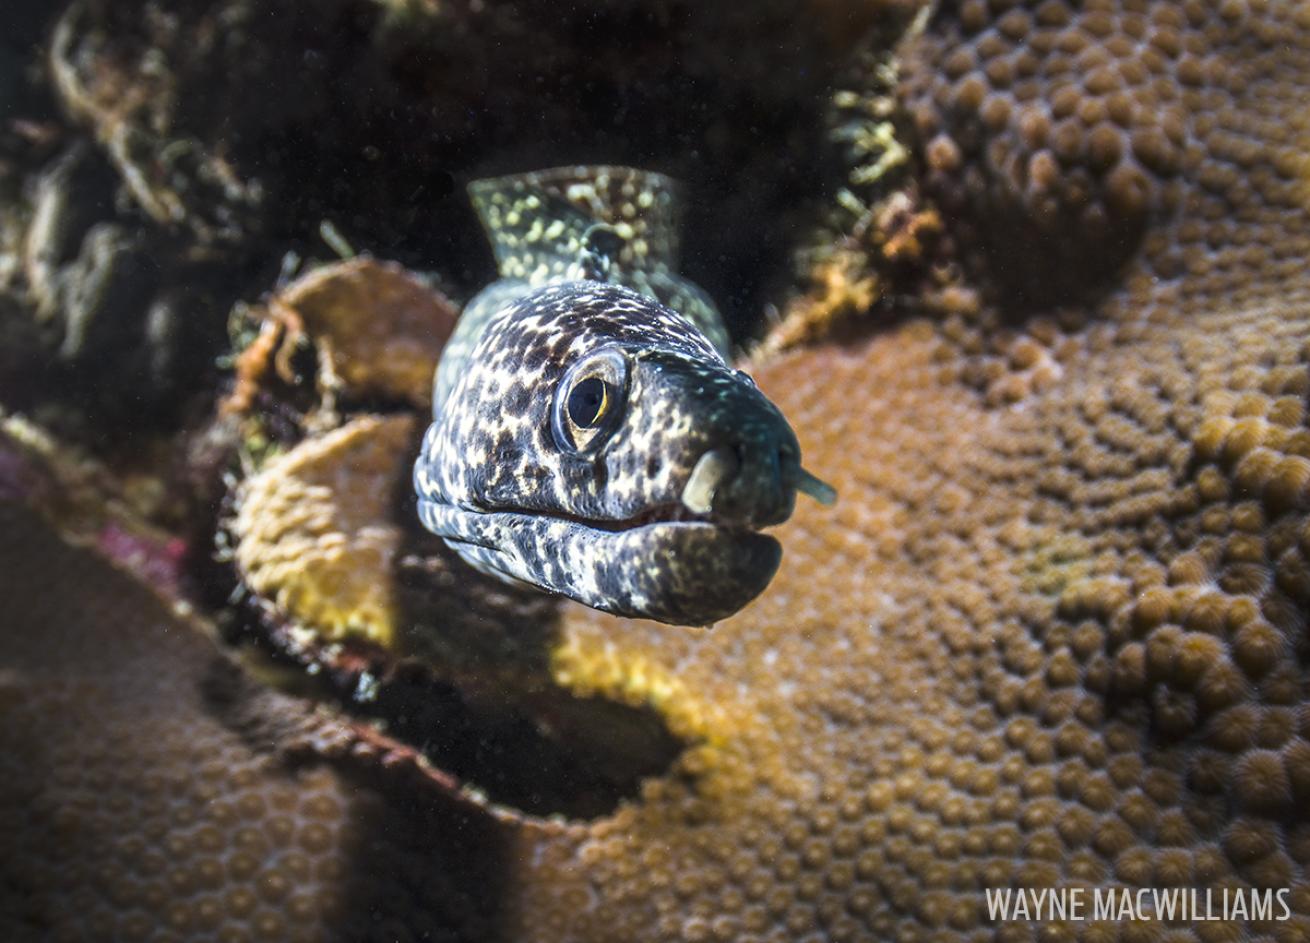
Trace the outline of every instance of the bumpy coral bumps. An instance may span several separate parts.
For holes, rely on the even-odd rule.
[[[1135,255],[1148,227],[1191,209],[1208,194],[1229,194],[1250,203],[1285,203],[1305,165],[1284,125],[1306,120],[1283,102],[1295,101],[1286,66],[1302,49],[1278,49],[1276,40],[1304,28],[1305,10],[1300,4],[1271,2],[1168,2],[961,0],[940,4],[928,32],[906,56],[903,95],[913,128],[921,142],[929,185],[981,242],[992,274],[1021,299],[1062,299],[1091,287]],[[1221,237],[1210,240],[1206,251],[1222,250]]]
[[[416,433],[417,423],[408,415],[390,417],[363,416],[320,438],[307,440],[272,461],[242,486],[231,528],[236,541],[235,559],[244,582],[297,623],[312,625],[330,639],[359,637],[385,646],[393,641],[398,625],[392,582],[393,569],[401,538],[401,527],[389,521],[402,466]]]

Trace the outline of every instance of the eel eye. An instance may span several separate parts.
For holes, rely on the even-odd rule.
[[[608,385],[602,378],[590,376],[577,381],[568,396],[567,406],[569,418],[574,425],[582,429],[591,429],[598,425],[608,411],[611,398]]]
[[[613,433],[621,421],[627,382],[627,361],[621,352],[613,348],[603,348],[574,363],[565,374],[557,391],[552,412],[552,430],[558,446],[564,451],[579,454],[599,448]]]

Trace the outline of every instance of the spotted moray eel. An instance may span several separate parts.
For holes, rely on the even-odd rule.
[[[799,443],[785,418],[746,374],[726,361],[727,333],[710,297],[675,271],[678,203],[674,183],[662,175],[621,167],[570,167],[474,182],[469,192],[496,253],[500,278],[469,301],[439,363],[434,388],[434,417],[413,470],[421,521],[477,569],[606,611],[676,624],[707,625],[739,610],[766,588],[781,560],[780,544],[759,530],[789,518],[798,489],[830,503],[833,491],[801,467]]]

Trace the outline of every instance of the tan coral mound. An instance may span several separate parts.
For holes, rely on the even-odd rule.
[[[1003,204],[1019,229],[1039,232],[1058,260],[1095,248],[1081,207],[1099,206],[1144,228],[1117,274],[1095,306],[1038,319],[987,306],[975,316],[908,323],[857,346],[796,353],[759,372],[760,382],[796,424],[809,464],[842,492],[835,510],[807,507],[779,534],[786,550],[779,577],[759,602],[707,635],[569,611],[551,665],[560,683],[657,708],[694,745],[615,814],[588,823],[511,819],[497,835],[463,834],[460,866],[436,854],[422,871],[402,870],[385,910],[400,937],[437,915],[470,939],[563,940],[1304,940],[1310,937],[1310,709],[1306,615],[1310,600],[1310,297],[1306,95],[1310,93],[1310,8],[1301,2],[946,2],[907,57],[907,104],[933,119],[923,129],[952,137],[964,174],[948,229]],[[1059,27],[1092,37],[1083,42],[1146,108],[1171,102],[1187,131],[1177,166],[1152,166],[1125,127],[1118,164],[1143,174],[1144,213],[1120,204],[1107,174],[1081,202],[1071,188],[1096,172],[1089,144],[1112,91],[1070,59],[1075,112],[1088,108],[1086,146],[1057,161],[1052,214],[1023,181],[994,174],[1042,153],[1017,124],[976,120],[988,97],[950,100],[946,58],[965,48],[987,83],[1053,70],[1064,43],[1033,43],[1031,30]],[[983,887],[1075,884],[1290,889],[1291,921],[1179,926],[988,924]],[[181,834],[149,769],[186,779],[199,764],[185,742],[164,739],[145,764],[131,749],[99,796],[138,811],[116,839]],[[75,861],[87,878],[68,877],[90,907],[128,913],[93,875],[116,872],[116,847],[85,830],[62,837],[48,860]],[[392,849],[427,833],[377,827],[369,844],[328,856],[323,874],[361,869],[387,876]],[[500,924],[461,923],[466,901],[448,882],[475,861],[496,877],[480,887]],[[1149,36],[1172,36],[1181,51],[1138,92],[1133,77]],[[26,746],[76,757],[87,745],[33,711],[21,719],[43,738]],[[142,731],[205,724],[187,707],[136,711]],[[24,625],[99,624],[41,601]],[[1012,85],[1017,100],[1055,105],[1055,80]],[[45,587],[69,562],[40,559],[29,580]],[[342,881],[334,902],[357,919],[359,903]],[[280,781],[266,769],[257,799],[271,804]],[[239,827],[217,829],[220,846],[237,850]],[[923,141],[927,163],[939,166],[944,145]],[[277,915],[325,920],[314,904]],[[996,255],[980,272],[1007,285]],[[230,907],[214,917],[243,927]],[[176,697],[195,703],[184,676]],[[333,925],[348,940],[359,923]],[[97,590],[92,605],[116,605]]]
[[[235,561],[245,583],[297,622],[314,626],[330,638],[360,637],[385,645],[394,639],[397,615],[391,575],[401,536],[399,527],[390,521],[398,482],[417,429],[413,416],[361,417],[321,437],[308,440],[275,459],[242,486],[231,530],[236,539]]]
[[[1264,335],[1242,330],[1247,318],[1223,313],[1181,352],[1171,335],[1087,356],[1050,397],[992,411],[971,394],[940,389],[942,346],[930,331],[911,329],[857,353],[796,355],[764,375],[800,430],[806,455],[841,491],[835,522],[809,509],[784,532],[785,566],[768,596],[703,642],[649,627],[640,633],[597,619],[577,619],[563,667],[571,675],[623,675],[608,660],[673,677],[724,713],[722,746],[704,753],[695,788],[659,783],[641,803],[576,835],[578,844],[524,884],[562,940],[579,921],[560,901],[571,878],[570,855],[582,855],[601,902],[586,939],[601,939],[615,919],[633,939],[644,925],[659,939],[790,939],[819,928],[831,939],[940,939],[976,931],[989,938],[982,887],[1068,885],[1294,887],[1298,922],[1262,927],[1275,939],[1302,939],[1310,929],[1310,712],[1306,708],[1306,456],[1266,453],[1243,485],[1242,463],[1198,457],[1190,439],[1208,440],[1206,417],[1245,399],[1268,441],[1307,440],[1304,429],[1267,420],[1304,397],[1307,318],[1266,324]],[[1189,358],[1228,378],[1249,373],[1256,388],[1204,395]],[[833,393],[867,385],[880,391],[878,406],[855,414],[834,404]],[[1131,930],[1071,925],[1087,939],[1135,939]],[[1284,502],[1299,487],[1295,512]]]
[[[236,358],[235,386],[223,406],[225,413],[249,413],[257,393],[270,379],[270,371],[291,385],[299,381],[291,360],[301,342],[309,341],[316,348],[319,395],[343,394],[352,401],[377,400],[427,409],[430,405],[435,364],[455,323],[457,311],[453,304],[395,263],[360,258],[315,269],[282,289],[257,311],[259,333]]]
[[[406,402],[426,410],[430,404],[434,365],[453,327],[457,309],[398,265],[365,258],[325,267],[299,279],[278,295],[276,303],[295,313],[307,333],[322,347],[322,355],[344,389],[355,396],[377,396]]]

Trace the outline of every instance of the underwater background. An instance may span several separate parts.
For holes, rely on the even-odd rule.
[[[0,12],[0,937],[6,940],[1298,941],[1310,939],[1310,672],[1310,4],[1296,0],[761,0],[747,4],[636,0],[540,4],[517,0],[10,0]],[[463,305],[496,271],[464,187],[473,179],[572,164],[632,165],[682,181],[682,269],[722,310],[739,360],[793,424],[809,469],[837,487],[836,506],[804,505],[780,528],[781,570],[757,601],[707,631],[608,616],[479,575],[418,524],[410,473],[431,408],[432,371]],[[1288,912],[1163,919],[996,920],[985,889],[1068,887],[1283,892]]]

